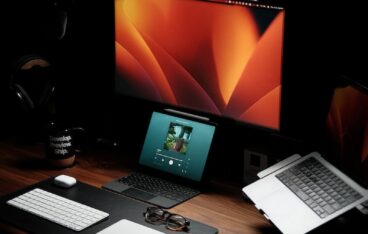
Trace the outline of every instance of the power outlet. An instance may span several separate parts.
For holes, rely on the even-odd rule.
[[[244,183],[248,184],[253,182],[260,178],[257,177],[257,173],[267,168],[269,163],[268,156],[265,154],[258,152],[253,151],[246,149],[244,151],[244,164],[243,179]]]

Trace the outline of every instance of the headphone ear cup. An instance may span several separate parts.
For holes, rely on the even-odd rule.
[[[27,111],[31,111],[36,108],[41,107],[48,104],[49,101],[54,89],[54,84],[52,74],[52,69],[50,63],[44,58],[37,55],[32,54],[21,57],[15,64],[14,71],[11,78],[10,83],[10,89],[19,104],[16,104],[16,106],[20,106],[22,110]]]
[[[18,84],[14,84],[13,86],[13,90],[15,94],[15,97],[19,102],[22,107],[23,110],[27,112],[32,111],[30,110],[34,109],[34,104],[33,102],[25,90]]]

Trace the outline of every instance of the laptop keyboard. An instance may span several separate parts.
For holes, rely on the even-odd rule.
[[[188,199],[200,193],[199,191],[183,186],[155,177],[140,173],[134,173],[126,177],[119,179],[119,182],[124,184],[147,192],[165,197],[169,199],[179,201],[183,201]]]
[[[319,217],[324,218],[342,208],[361,198],[363,196],[360,194],[338,177],[314,157],[310,157],[302,162],[276,175],[276,177],[309,206]]]

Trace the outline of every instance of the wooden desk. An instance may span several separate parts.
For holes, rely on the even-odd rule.
[[[51,168],[43,162],[43,145],[21,146],[6,142],[0,142],[0,196],[17,190],[55,175],[66,174],[74,177],[83,182],[99,187],[112,180],[127,174],[134,170],[134,164],[132,158],[127,155],[122,155],[122,153],[99,149],[88,150],[77,157],[77,163],[73,167],[60,170]],[[171,211],[218,228],[221,233],[264,233],[277,232],[277,230],[257,211],[253,205],[243,200],[240,187],[231,186],[218,182],[214,182],[212,187],[209,191],[179,205],[171,209]],[[4,224],[0,224],[0,233],[22,233],[22,232]]]

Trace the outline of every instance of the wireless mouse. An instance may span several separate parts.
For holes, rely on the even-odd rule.
[[[75,178],[70,176],[64,175],[60,175],[54,178],[54,184],[61,187],[65,188],[69,188],[75,185],[77,181],[76,180]]]

